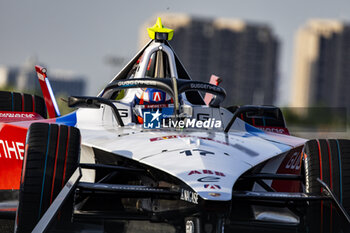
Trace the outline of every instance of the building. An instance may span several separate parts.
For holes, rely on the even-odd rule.
[[[35,70],[35,65],[38,62],[29,60],[23,66],[19,67],[12,67],[4,66],[0,67],[0,88],[10,88],[18,91],[34,93],[33,92],[41,93],[39,84],[37,76]],[[59,70],[48,70],[48,77],[53,90],[56,95],[84,95],[86,86],[86,79],[82,76],[77,75],[69,71]]]
[[[350,25],[336,20],[323,20],[316,19],[308,21],[303,27],[298,30],[295,41],[294,67],[292,89],[292,93],[291,106],[298,107],[320,106],[335,107],[350,107],[350,96],[347,92],[350,88]]]
[[[264,24],[248,23],[240,20],[230,19],[216,19],[192,17],[184,14],[160,14],[164,26],[175,30],[174,37],[170,42],[175,51],[180,58],[193,80],[198,80],[208,82],[212,74],[219,76],[223,81],[220,85],[226,89],[227,96],[223,106],[242,104],[274,104],[277,85],[277,78],[278,74],[277,69],[278,41],[276,37],[269,26]],[[140,45],[146,44],[148,40],[145,28],[153,25],[155,21],[156,16],[148,21],[141,27],[140,34]]]

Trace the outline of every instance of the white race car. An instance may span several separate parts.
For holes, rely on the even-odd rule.
[[[211,232],[271,232],[339,232],[348,229],[350,202],[350,142],[346,140],[307,140],[290,136],[280,109],[273,106],[220,106],[226,95],[225,90],[214,84],[191,80],[184,67],[168,42],[173,36],[173,31],[163,27],[159,18],[156,25],[148,30],[151,40],[96,97],[70,97],[67,104],[78,109],[67,115],[61,117],[47,78],[45,68],[36,67],[44,98],[9,92],[0,92],[0,112],[1,116],[0,141],[0,189],[3,194],[0,215],[15,218],[15,232],[157,232],[184,232],[188,233]],[[205,104],[201,94],[211,94],[212,98]],[[8,196],[15,196],[19,193],[18,202],[12,202]],[[44,119],[47,111],[50,119]]]

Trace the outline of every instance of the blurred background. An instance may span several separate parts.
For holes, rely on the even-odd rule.
[[[348,128],[350,103],[350,16],[350,2],[346,0],[298,0],[292,1],[270,0],[239,0],[205,1],[201,0],[123,1],[107,0],[103,1],[81,0],[70,1],[66,0],[56,1],[39,0],[25,1],[0,0],[0,89],[36,92],[39,87],[34,70],[34,64],[40,64],[48,69],[48,75],[56,95],[65,98],[69,95],[96,95],[148,40],[146,28],[154,24],[158,16],[162,17],[163,24],[167,27],[175,29],[174,39],[170,42],[194,80],[208,81],[213,73],[223,80],[221,84],[229,94],[223,106],[247,104],[272,104],[283,108],[291,132],[301,136],[310,137],[319,136],[323,137],[336,136],[349,138]],[[306,114],[305,109],[315,109],[319,109]],[[62,107],[64,102],[58,101]]]

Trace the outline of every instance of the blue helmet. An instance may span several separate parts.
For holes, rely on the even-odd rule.
[[[157,89],[151,88],[142,88],[137,91],[134,98],[134,106],[135,104],[134,110],[137,120],[137,122],[142,124],[143,122],[143,116],[145,112],[149,112],[154,111],[159,108],[160,112],[165,112],[169,113],[171,108],[171,115],[173,111],[173,105],[172,107],[173,99],[163,91]],[[168,109],[165,111],[161,111],[165,109]]]

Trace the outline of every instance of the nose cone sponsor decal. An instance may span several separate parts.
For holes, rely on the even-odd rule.
[[[204,169],[206,170],[193,170],[188,173],[188,175],[201,174],[209,174],[218,176],[225,177],[225,174],[221,172],[217,171],[215,171]]]
[[[205,183],[204,188],[209,189],[221,189],[221,186],[219,185],[206,184]]]
[[[198,194],[195,192],[189,191],[191,190],[181,189],[181,194],[180,199],[194,204],[198,204]]]

